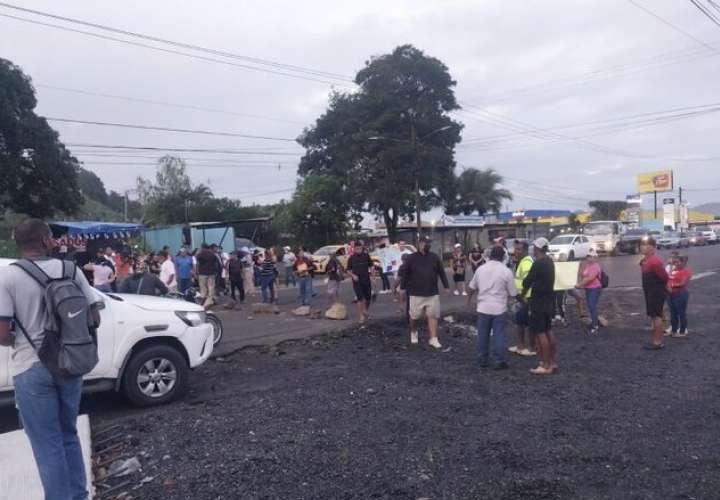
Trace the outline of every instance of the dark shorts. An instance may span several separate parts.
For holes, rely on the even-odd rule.
[[[552,295],[540,297],[532,296],[529,303],[529,320],[528,325],[530,333],[541,334],[550,331],[552,323],[554,304],[554,298]]]
[[[523,327],[529,326],[529,307],[527,303],[523,303],[525,304],[521,304],[515,313],[514,318],[516,325]]]
[[[453,274],[453,281],[456,283],[465,282],[465,274]]]
[[[656,288],[645,289],[646,310],[649,317],[653,318],[662,317],[664,305],[667,297],[667,294],[664,289]]]
[[[364,281],[360,280],[362,281],[353,282],[353,287],[356,297],[358,301],[363,300],[369,305],[371,301],[372,295],[372,286],[370,281]]]

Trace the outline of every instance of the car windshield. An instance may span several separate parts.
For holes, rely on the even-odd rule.
[[[584,233],[590,235],[596,235],[609,234],[613,233],[613,228],[611,223],[589,223],[584,226]]]
[[[700,226],[696,228],[697,231],[702,232],[707,232],[712,230],[709,227],[705,226]]]
[[[664,238],[678,238],[679,236],[680,235],[676,232],[668,231],[669,232],[665,232],[663,235]]]
[[[553,238],[550,243],[552,245],[567,245],[571,244],[575,236],[558,236],[554,238]]]
[[[632,230],[628,230],[625,234],[628,236],[641,236],[646,234],[646,231],[642,229],[630,229]]]

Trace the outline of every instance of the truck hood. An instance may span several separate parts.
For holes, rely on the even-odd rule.
[[[133,294],[113,294],[110,295],[120,298],[124,302],[138,307],[145,310],[154,311],[203,311],[202,306],[184,300]]]

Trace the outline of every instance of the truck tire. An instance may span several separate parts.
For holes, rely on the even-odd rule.
[[[150,345],[143,347],[133,354],[124,371],[122,385],[123,393],[133,405],[141,407],[160,405],[174,400],[185,394],[188,388],[189,370],[188,364],[183,355],[174,347],[167,345]]]

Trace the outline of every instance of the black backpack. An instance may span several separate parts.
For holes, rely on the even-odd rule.
[[[603,270],[602,269],[600,276],[600,282],[603,289],[608,288],[609,284],[609,277],[607,273]]]
[[[32,260],[23,259],[11,264],[20,268],[33,278],[44,291],[46,314],[44,321],[44,339],[39,347],[34,343],[20,321],[16,317],[14,320],[36,352],[40,360],[52,374],[61,378],[80,376],[90,372],[99,362],[97,347],[93,334],[94,327],[90,309],[90,303],[75,279],[77,268],[74,264],[62,260],[62,278],[51,278]]]

